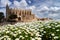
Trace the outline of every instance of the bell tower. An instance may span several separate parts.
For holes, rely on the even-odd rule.
[[[8,3],[6,6],[6,20],[8,18],[9,8]]]

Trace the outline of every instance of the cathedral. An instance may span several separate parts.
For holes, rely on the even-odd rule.
[[[25,22],[36,21],[37,19],[35,15],[34,15],[30,9],[19,9],[15,8],[13,9],[8,7],[10,6],[6,5],[6,19],[8,20],[10,15],[13,14],[17,15],[17,18],[16,19],[12,19],[10,20],[14,20],[22,22]]]

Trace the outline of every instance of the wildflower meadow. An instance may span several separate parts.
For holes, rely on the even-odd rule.
[[[60,40],[60,21],[37,21],[35,22],[22,23],[17,23],[13,25],[7,24],[8,25],[4,25],[0,27],[0,40]]]

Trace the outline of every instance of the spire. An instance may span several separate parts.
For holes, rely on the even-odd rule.
[[[9,7],[7,3],[6,5],[6,9],[9,9]]]
[[[8,4],[6,4],[6,7],[8,7]]]

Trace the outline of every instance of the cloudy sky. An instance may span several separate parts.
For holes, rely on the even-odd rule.
[[[8,4],[10,8],[14,8],[27,9],[31,9],[34,14],[38,17],[42,18],[45,17],[45,18],[48,17],[49,18],[60,19],[60,0],[0,0],[0,12],[4,12],[4,16],[6,14],[6,10],[5,7],[6,9],[6,4]]]

